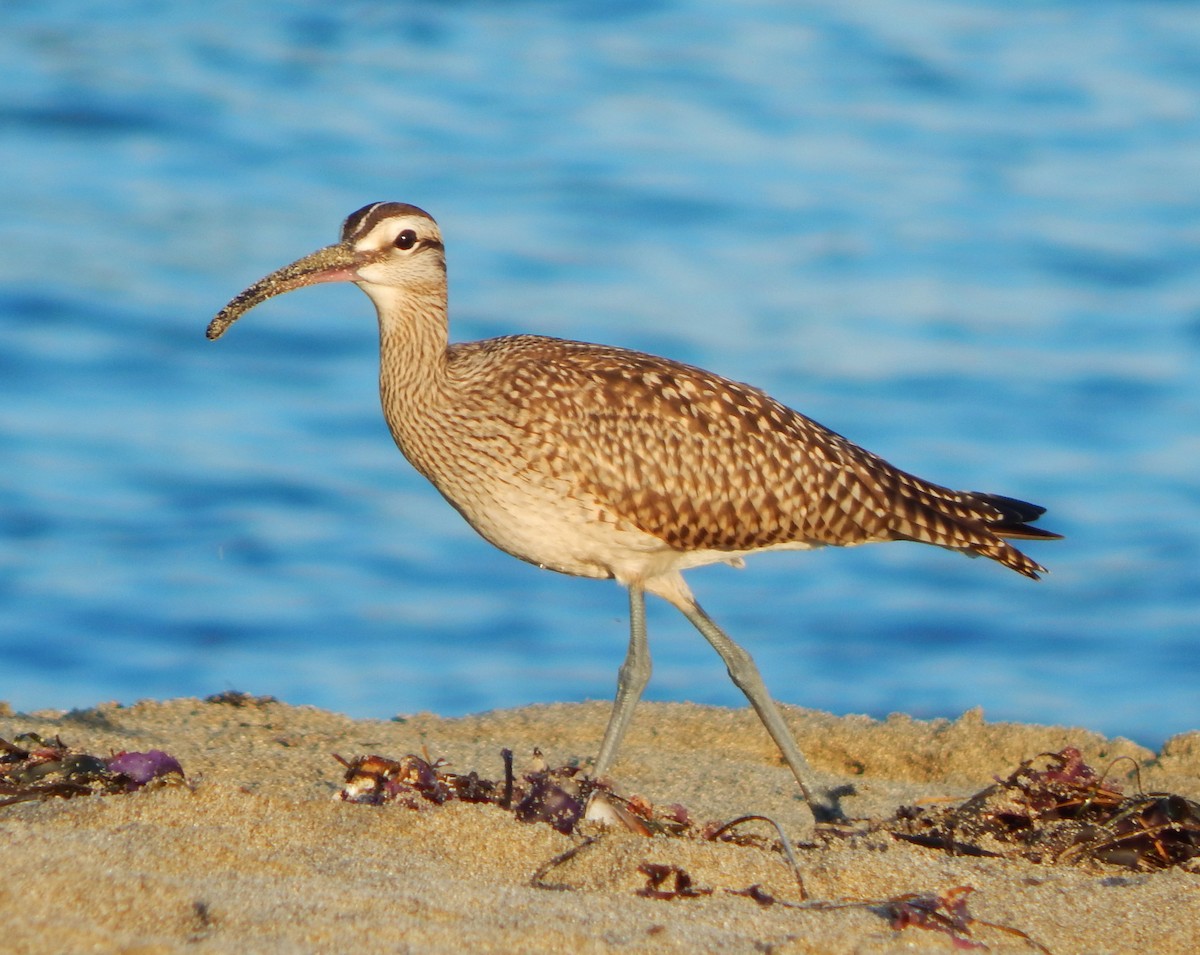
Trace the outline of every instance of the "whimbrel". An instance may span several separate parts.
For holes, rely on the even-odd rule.
[[[678,362],[625,349],[531,335],[448,344],[446,259],[440,230],[431,215],[412,205],[380,201],[347,217],[339,241],[274,272],[238,295],[211,321],[206,334],[216,340],[244,313],[271,297],[321,282],[353,282],[375,305],[380,333],[380,390],[383,413],[398,448],[484,538],[512,556],[569,575],[615,579],[629,590],[630,639],[610,717],[594,767],[596,777],[608,772],[651,671],[643,598],[646,591],[674,604],[714,647],[777,745],[817,819],[838,817],[835,793],[819,786],[747,652],[720,629],[694,599],[680,572],[762,551],[901,540],[918,541],[992,559],[1032,579],[1045,570],[1006,541],[1058,537],[1032,525],[1045,508],[998,495],[954,491],[912,476],[750,386]]]

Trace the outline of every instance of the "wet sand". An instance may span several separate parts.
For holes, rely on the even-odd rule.
[[[183,699],[60,713],[0,714],[0,738],[31,731],[90,752],[165,750],[182,762],[190,785],[0,807],[0,951],[5,953],[88,952],[156,953],[493,952],[708,952],[843,953],[961,950],[950,936],[912,926],[897,931],[880,910],[860,906],[820,911],[765,904],[739,892],[755,885],[777,900],[797,901],[797,884],[780,854],[767,848],[609,831],[545,877],[557,890],[531,886],[535,872],[580,841],[491,805],[452,803],[420,810],[336,801],[344,770],[332,756],[421,754],[448,760],[455,771],[503,779],[502,747],[514,750],[518,774],[539,747],[551,766],[592,757],[607,718],[608,703],[540,706],[452,720],[422,713],[390,721],[358,721],[333,713],[276,703],[237,706]],[[1145,872],[1097,864],[1085,868],[953,855],[879,836],[835,840],[796,852],[810,899],[884,900],[910,893],[940,895],[967,885],[972,938],[994,952],[1037,952],[1031,942],[980,923],[992,922],[1021,931],[1053,953],[1200,951],[1200,874],[1179,869]],[[857,787],[843,807],[854,818],[884,818],[906,803],[964,799],[1037,754],[1074,746],[1100,771],[1121,755],[1138,762],[1142,788],[1200,799],[1200,731],[1172,738],[1160,753],[1077,729],[989,723],[972,711],[956,721],[874,720],[787,709],[798,740],[819,774]],[[614,772],[614,789],[662,804],[683,803],[695,819],[725,821],[750,812],[769,816],[803,844],[813,836],[812,820],[753,713],[683,704],[642,704]],[[645,863],[679,867],[711,894],[667,900],[641,897]],[[1111,773],[1129,791],[1137,791],[1125,759]]]

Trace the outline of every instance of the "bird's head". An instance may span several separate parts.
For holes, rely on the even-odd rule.
[[[440,231],[433,217],[416,206],[393,202],[377,202],[359,209],[344,221],[340,242],[312,253],[268,275],[236,296],[209,324],[206,337],[216,340],[242,315],[268,299],[308,285],[332,282],[353,282],[365,291],[380,308],[394,297],[431,292],[445,294],[445,257]]]

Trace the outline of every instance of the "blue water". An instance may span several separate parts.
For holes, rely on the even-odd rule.
[[[650,349],[754,383],[905,468],[950,485],[1014,495],[1043,504],[1066,541],[1027,548],[1053,572],[1036,585],[992,563],[909,544],[752,558],[746,571],[708,567],[689,576],[704,606],[754,654],[779,699],[832,711],[952,716],[980,704],[989,718],[1081,725],[1151,744],[1200,725],[1200,378],[1200,12],[1192,3],[942,2],[341,3],[59,3],[5,3],[0,25],[0,696],[22,710],[242,690],[376,718],[427,709],[449,715],[536,702],[610,697],[626,637],[625,597],[617,585],[542,573],[483,544],[395,452],[377,411],[375,321],[368,301],[349,285],[310,289],[260,307],[216,345],[202,335],[209,317],[251,280],[335,238],[342,217],[373,199],[413,201],[437,216],[448,239],[455,338],[530,331]],[[658,604],[649,617],[656,670],[647,697],[742,705],[717,659],[676,612]]]

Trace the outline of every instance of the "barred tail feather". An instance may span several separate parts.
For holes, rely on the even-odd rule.
[[[895,517],[892,527],[895,536],[929,543],[992,559],[1029,578],[1036,579],[1047,570],[1010,544],[1005,539],[1051,540],[1060,539],[1061,535],[1031,525],[1045,513],[1045,508],[1013,498],[980,492],[955,492],[905,474],[896,490],[900,492],[893,508]]]

